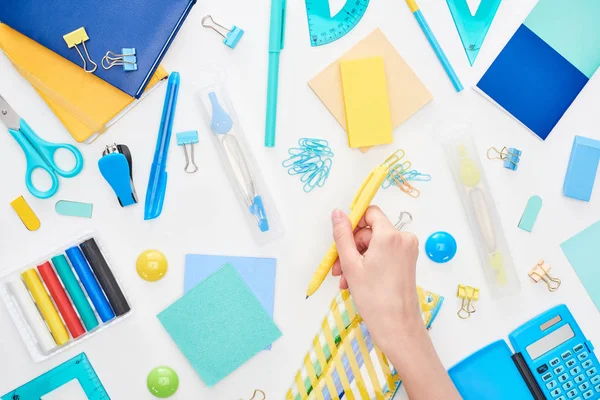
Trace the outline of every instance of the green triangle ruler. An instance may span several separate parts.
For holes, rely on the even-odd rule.
[[[10,392],[1,397],[0,400],[37,400],[75,379],[78,381],[89,400],[110,400],[110,397],[104,388],[88,359],[84,352],[69,360]]]
[[[473,65],[502,0],[482,0],[475,14],[472,14],[466,0],[447,0],[448,5],[468,58],[471,65]]]
[[[305,0],[311,44],[314,47],[324,45],[332,42],[342,37],[356,26],[366,11],[370,0],[348,0],[341,9],[335,16],[331,16],[329,0]]]

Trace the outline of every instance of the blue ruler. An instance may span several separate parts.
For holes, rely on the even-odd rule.
[[[0,400],[39,400],[43,396],[59,388],[75,378],[78,381],[89,400],[110,400],[110,397],[104,388],[88,359],[84,352],[69,360],[10,392],[1,397]]]
[[[356,26],[366,11],[370,0],[348,0],[341,10],[334,16],[330,16],[330,8],[328,0],[305,0],[308,20],[311,44],[313,47],[328,44],[342,37]]]
[[[471,65],[473,65],[502,0],[481,0],[475,15],[472,14],[468,5],[467,0],[447,0],[448,5],[468,58]]]

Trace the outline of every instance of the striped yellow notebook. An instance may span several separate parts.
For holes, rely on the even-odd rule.
[[[313,340],[313,347],[304,358],[303,366],[297,373],[293,384],[287,393],[285,400],[391,400],[402,381],[387,358],[373,342],[367,329],[356,309],[348,291],[341,291],[331,304],[329,313],[322,323],[320,331]],[[443,297],[425,291],[417,287],[424,325],[429,329],[443,302]]]
[[[23,77],[28,80],[56,115],[77,142],[91,142],[139,102],[135,99],[92,74],[85,73],[82,68],[74,64],[48,49],[5,25],[0,23],[0,47]],[[156,84],[168,76],[164,68],[159,67],[147,88],[142,98],[155,88]]]

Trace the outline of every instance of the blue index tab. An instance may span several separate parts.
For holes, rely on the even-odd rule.
[[[111,153],[100,158],[98,162],[98,166],[102,175],[109,184],[115,193],[122,207],[128,206],[136,203],[131,183],[130,170],[129,164],[124,154],[118,153]]]
[[[231,30],[227,35],[223,42],[224,44],[233,49],[235,48],[242,37],[245,31],[239,28],[234,25]]]
[[[135,48],[123,48],[122,51],[122,57],[123,67],[124,71],[136,71],[137,69],[137,61],[136,52]]]
[[[589,202],[593,189],[600,159],[600,141],[580,136],[575,136],[568,165],[563,187],[563,194],[568,197]]]
[[[511,170],[516,171],[518,167],[522,153],[521,151],[515,148],[510,148],[509,147],[507,156],[504,162],[504,167]]]
[[[518,227],[528,232],[532,231],[533,227],[543,203],[541,197],[534,195],[528,200],[527,205],[524,211],[520,221]]]
[[[267,218],[263,204],[261,196],[256,196],[252,204],[249,208],[249,211],[256,217],[258,222],[258,226],[261,232],[265,232],[269,230],[269,226]]]
[[[199,139],[198,138],[198,132],[196,131],[189,131],[185,132],[181,132],[176,134],[177,144],[180,146],[188,144],[193,144],[198,143]]]

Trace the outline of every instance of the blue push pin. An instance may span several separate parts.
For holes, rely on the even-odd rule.
[[[233,49],[235,48],[242,37],[245,31],[239,28],[234,25],[231,30],[230,30],[219,24],[215,22],[211,15],[206,15],[208,16],[203,17],[201,21],[203,27],[208,28],[213,30],[223,37],[224,39],[223,43],[227,46]]]
[[[425,246],[425,251],[428,257],[433,261],[437,263],[445,263],[451,260],[455,256],[457,249],[457,244],[453,236],[446,232],[441,231],[432,234],[427,240]]]

